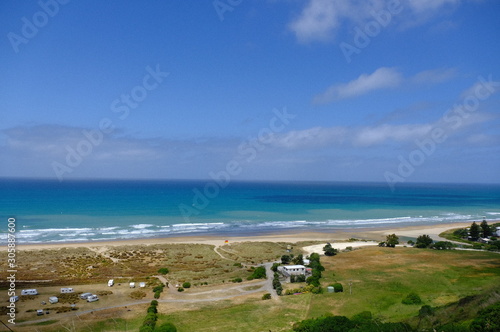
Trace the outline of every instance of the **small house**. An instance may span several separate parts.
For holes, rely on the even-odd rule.
[[[108,282],[108,286],[111,287],[114,285],[114,280],[112,279],[111,278]]]
[[[139,285],[140,288],[145,288],[146,287],[146,283],[144,282],[140,282]]]
[[[26,289],[21,291],[21,295],[38,295],[38,293],[36,289]]]
[[[130,282],[129,285],[130,288],[135,288],[135,282]]]
[[[91,293],[84,293],[80,295],[80,298],[85,300],[90,296],[93,294]]]
[[[61,288],[60,291],[62,294],[69,293],[74,293],[74,289],[72,288]]]
[[[55,296],[51,296],[53,297],[49,297],[49,303],[53,304],[58,303],[58,298]]]
[[[306,273],[306,269],[304,265],[290,265],[286,266],[283,266],[283,271],[287,273],[285,274],[292,275],[305,275]]]

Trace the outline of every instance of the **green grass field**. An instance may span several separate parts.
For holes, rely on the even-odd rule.
[[[293,323],[302,319],[318,317],[325,314],[343,315],[350,317],[362,311],[371,311],[374,316],[385,321],[398,321],[407,320],[417,315],[421,305],[426,304],[436,307],[455,302],[464,297],[481,293],[500,283],[500,254],[484,252],[448,251],[408,248],[389,248],[369,247],[331,257],[322,257],[322,263],[326,269],[321,280],[324,287],[334,282],[341,282],[344,286],[344,293],[326,293],[317,295],[307,294],[281,297],[281,302],[254,300],[248,303],[235,305],[218,303],[191,311],[172,312],[161,319],[175,323],[179,332],[188,331],[290,331]],[[416,292],[422,299],[423,303],[419,305],[403,305],[401,301],[409,292]],[[352,281],[352,294],[349,293],[349,281]]]

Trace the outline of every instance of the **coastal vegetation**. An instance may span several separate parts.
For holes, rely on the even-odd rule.
[[[484,251],[420,250],[399,246],[392,248],[373,246],[329,256],[309,255],[311,267],[319,271],[312,275],[308,285],[282,284],[278,275],[275,282],[276,290],[291,296],[280,296],[279,300],[265,301],[271,297],[267,290],[217,301],[217,295],[227,287],[252,287],[259,279],[249,281],[245,280],[262,269],[248,267],[245,250],[257,252],[262,243],[248,243],[224,249],[232,253],[231,259],[219,256],[211,245],[169,246],[173,252],[162,251],[164,259],[156,261],[149,248],[134,246],[127,249],[141,252],[150,269],[150,275],[135,274],[133,260],[112,262],[130,274],[122,279],[116,278],[114,283],[127,282],[133,273],[135,281],[147,280],[147,296],[144,300],[150,301],[161,283],[154,277],[160,267],[169,267],[168,281],[192,284],[188,292],[181,293],[164,288],[155,308],[157,312],[148,312],[148,304],[131,306],[127,309],[113,309],[79,315],[77,328],[69,331],[138,331],[146,321],[148,326],[155,322],[153,330],[173,325],[177,331],[220,331],[224,330],[249,331],[261,330],[288,331],[317,322],[343,322],[344,326],[367,327],[373,325],[389,327],[410,327],[413,332],[451,325],[453,331],[483,331],[480,327],[493,325],[498,308],[491,305],[500,302],[500,261],[497,253]],[[186,262],[197,262],[196,256],[203,256],[222,267],[206,266],[219,275],[193,280],[204,273],[190,270],[201,268],[200,264],[189,266]],[[66,253],[77,256],[75,260],[105,260],[110,251],[95,252],[74,248]],[[71,326],[71,317],[53,316],[52,324],[35,326],[40,331],[56,331]],[[131,300],[129,295],[137,291],[127,287],[126,297],[120,298],[119,288],[98,302],[114,305]],[[274,246],[266,244],[270,252],[264,252],[258,259],[268,256],[270,261],[280,260],[288,245],[278,244]],[[185,299],[185,293],[190,297],[197,292],[208,301],[175,302],[176,299]],[[332,293],[312,291],[332,285],[337,289],[339,283],[344,291]],[[54,261],[54,272],[44,274],[55,282],[61,269]],[[45,249],[47,256],[35,255],[39,259],[50,260],[54,252]],[[96,283],[109,277],[105,274],[86,283]],[[239,277],[243,279],[241,283],[234,284],[226,282]],[[19,326],[19,331],[31,331],[33,326]],[[299,247],[294,245],[297,251],[287,254],[297,259]],[[118,256],[123,256],[115,247],[110,249]],[[37,285],[31,283],[30,287],[45,287],[45,282]],[[179,247],[184,249],[181,260]],[[155,250],[162,248],[155,245]]]

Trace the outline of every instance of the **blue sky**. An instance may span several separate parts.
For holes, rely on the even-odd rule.
[[[3,1],[0,5],[1,38],[0,47],[0,177],[40,177],[57,179],[94,178],[205,179],[225,173],[235,180],[285,180],[386,181],[393,186],[403,182],[500,182],[500,68],[498,58],[500,47],[500,2],[491,0],[383,0],[361,1],[348,0],[266,1],[231,0],[209,1],[41,1]]]

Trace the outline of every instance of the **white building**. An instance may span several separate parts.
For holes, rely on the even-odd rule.
[[[305,275],[306,273],[306,269],[304,265],[289,265],[287,266],[283,266],[283,270],[286,274],[291,275]]]
[[[62,288],[61,287],[60,292],[64,294],[65,293],[74,293],[74,289],[72,288]]]

